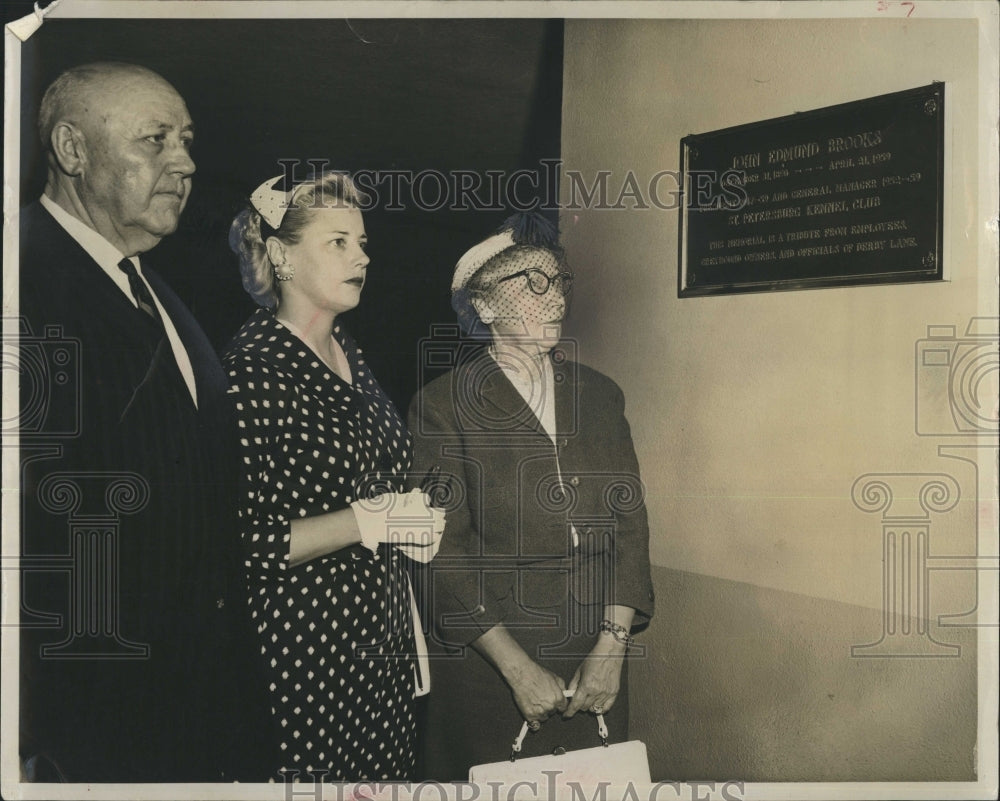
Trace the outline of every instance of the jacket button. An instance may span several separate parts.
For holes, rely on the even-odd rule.
[[[570,485],[575,487],[579,486],[580,482],[580,480],[578,476],[574,476],[569,479],[569,483]]]
[[[225,601],[223,598],[219,598],[216,602],[217,609],[223,609],[225,605]]]

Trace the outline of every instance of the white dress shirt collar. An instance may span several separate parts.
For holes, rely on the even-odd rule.
[[[40,199],[41,204],[64,230],[77,242],[119,288],[131,304],[138,309],[138,303],[130,289],[128,276],[117,266],[125,256],[99,233],[68,212],[43,193]],[[172,321],[143,274],[138,256],[132,256],[128,259],[135,265],[137,272],[147,287],[160,313],[169,342],[179,368],[193,400],[197,406],[196,382],[190,359]]]
[[[117,266],[125,256],[99,233],[68,212],[46,195],[42,195],[40,201],[42,205],[67,232],[120,288],[134,305],[138,305],[131,293],[127,277]],[[139,270],[138,257],[134,256],[129,258]]]

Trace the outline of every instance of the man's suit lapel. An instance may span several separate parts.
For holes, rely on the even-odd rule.
[[[72,298],[80,317],[94,313],[109,321],[121,322],[124,327],[134,323],[134,314],[138,311],[115,283],[84,249],[52,216],[39,202],[35,201],[21,213],[29,217],[30,224],[38,229],[32,238],[39,248],[43,248],[49,252],[31,265],[30,269],[44,269],[47,274],[43,280],[53,282],[55,291],[68,298]],[[46,305],[45,298],[39,298],[43,313]]]
[[[29,219],[30,225],[38,229],[37,240],[50,254],[33,267],[48,271],[46,279],[57,283],[61,291],[79,303],[79,316],[94,314],[122,329],[122,336],[127,338],[135,326],[143,322],[142,314],[108,275],[90,256],[58,223],[37,200],[23,212]],[[192,363],[200,407],[203,401],[217,399],[225,394],[228,384],[217,356],[200,327],[186,307],[158,274],[143,262],[142,272],[173,323]],[[174,358],[168,343],[164,343],[170,358]],[[183,378],[177,368],[177,380],[183,382]]]
[[[223,369],[217,355],[203,331],[189,310],[157,273],[143,262],[143,273],[169,316],[188,354],[195,377],[199,406],[218,399],[226,393],[228,385]]]

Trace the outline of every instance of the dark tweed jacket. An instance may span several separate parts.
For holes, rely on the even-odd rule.
[[[437,466],[442,470],[437,483],[446,497],[447,521],[440,552],[429,568],[428,591],[436,636],[448,643],[466,644],[497,623],[533,617],[564,602],[569,594],[582,604],[620,604],[636,609],[635,626],[642,628],[654,612],[654,597],[650,575],[647,514],[622,393],[614,381],[592,369],[567,359],[562,349],[552,351],[558,436],[554,444],[511,383],[484,349],[465,363],[422,388],[411,405],[409,423],[414,443],[413,484]],[[573,546],[572,527],[579,536],[579,546]]]

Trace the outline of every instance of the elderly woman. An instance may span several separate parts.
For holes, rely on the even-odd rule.
[[[240,431],[242,458],[242,534],[252,616],[258,632],[280,744],[274,772],[332,781],[411,778],[414,771],[416,730],[413,697],[427,688],[426,659],[416,656],[423,642],[403,555],[425,562],[434,554],[445,521],[422,492],[401,493],[403,477],[410,465],[411,439],[400,416],[371,373],[357,345],[338,322],[338,316],[358,305],[368,269],[367,239],[356,189],[345,174],[326,173],[302,184],[287,186],[281,176],[264,182],[251,196],[251,204],[233,223],[229,242],[239,256],[244,286],[261,307],[246,322],[223,356]]]
[[[613,380],[572,360],[568,349],[558,346],[571,279],[553,228],[538,216],[512,217],[498,233],[470,249],[458,262],[452,284],[453,304],[467,333],[486,333],[489,345],[420,390],[410,409],[415,474],[439,472],[440,489],[449,497],[448,519],[441,552],[428,573],[438,659],[432,659],[432,680],[445,689],[429,699],[425,777],[442,780],[465,780],[472,765],[505,759],[524,720],[535,731],[524,739],[522,755],[529,756],[598,745],[596,714],[604,713],[614,741],[627,734],[626,654],[633,642],[631,633],[645,625],[653,612],[646,512],[622,394]]]

